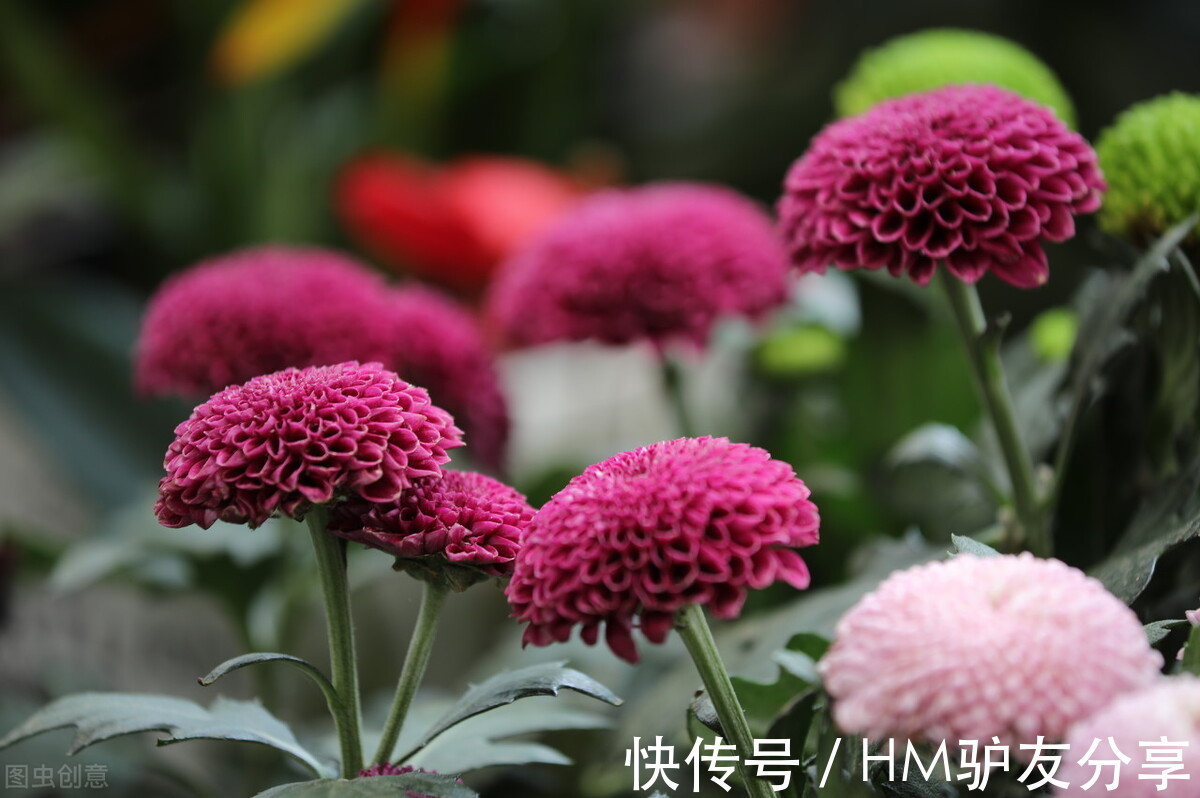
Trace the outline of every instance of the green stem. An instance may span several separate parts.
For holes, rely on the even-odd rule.
[[[1005,381],[1000,357],[999,336],[989,333],[978,295],[974,287],[943,271],[941,280],[967,351],[975,383],[993,425],[1009,475],[1015,512],[1027,546],[1036,555],[1046,557],[1052,554],[1052,541],[1047,531],[1031,460],[1017,423],[1014,406]]]
[[[677,359],[663,352],[660,358],[662,378],[665,392],[673,412],[679,433],[683,437],[694,437],[696,433],[688,408],[683,388],[683,371]]]
[[[708,692],[725,735],[738,749],[738,772],[751,798],[773,798],[774,793],[768,782],[750,776],[744,761],[754,756],[752,733],[729,676],[722,661],[701,606],[693,604],[679,610],[676,626]]]
[[[416,625],[404,661],[392,705],[374,761],[380,763],[389,761],[394,749],[413,699],[426,669],[436,634],[437,624],[447,591],[445,587],[426,581],[424,585],[421,604]]]
[[[345,541],[327,531],[328,509],[318,506],[310,510],[306,518],[315,551],[325,606],[331,662],[331,680],[338,698],[334,719],[341,752],[341,774],[343,778],[355,778],[362,769],[362,750],[360,734],[361,714],[353,624],[350,610]]]

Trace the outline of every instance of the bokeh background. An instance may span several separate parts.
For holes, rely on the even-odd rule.
[[[150,509],[170,431],[189,409],[183,402],[144,399],[133,392],[130,359],[144,302],[163,278],[199,259],[253,243],[298,242],[345,248],[402,278],[345,230],[338,209],[337,178],[355,155],[385,147],[439,163],[470,153],[517,155],[546,163],[583,188],[665,179],[696,179],[728,184],[770,205],[785,170],[832,114],[831,91],[865,47],[926,27],[966,27],[1004,35],[1031,49],[1058,74],[1076,104],[1079,130],[1090,138],[1133,102],[1173,90],[1200,91],[1200,6],[1189,0],[914,0],[211,0],[2,0],[0,18],[0,732],[51,697],[84,687],[165,692],[208,700],[193,679],[248,646],[272,643],[320,653],[322,629],[315,595],[305,597],[305,556],[277,532],[231,538],[155,528]],[[910,556],[903,534],[914,523],[934,538],[995,509],[978,496],[958,495],[949,507],[912,502],[910,486],[888,466],[891,448],[916,425],[938,421],[972,431],[979,416],[956,344],[924,300],[887,281],[833,278],[807,288],[764,340],[736,325],[724,331],[710,357],[690,363],[689,391],[705,430],[767,443],[774,453],[797,464],[822,500],[825,544],[814,556],[818,583],[833,584],[848,573],[846,554],[868,538],[893,539],[892,566]],[[537,503],[588,463],[624,448],[675,435],[648,353],[581,346],[505,355],[500,362],[515,420],[508,476]],[[268,757],[208,746],[157,753],[143,737],[82,758],[110,766],[110,794],[251,794],[280,766]],[[523,661],[500,592],[490,588],[452,602],[431,671],[437,685],[456,690],[491,664]],[[357,567],[367,687],[386,692],[400,660],[417,603],[413,589],[375,562]],[[1088,224],[1078,240],[1052,250],[1053,278],[1046,291],[1024,293],[985,281],[985,299],[1012,309],[1015,331],[1073,294],[1083,267],[1116,250]],[[619,756],[573,769],[538,766],[488,775],[486,795],[612,795]],[[311,719],[319,707],[293,680],[238,677],[224,688],[242,695],[265,691],[289,720]],[[0,762],[60,763],[65,734],[0,753]],[[604,655],[569,649],[618,685],[633,677]],[[238,776],[212,779],[206,764],[231,758]],[[628,727],[604,737],[618,754]],[[589,733],[576,732],[566,742],[585,750]]]

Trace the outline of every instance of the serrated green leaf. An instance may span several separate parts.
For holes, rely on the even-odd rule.
[[[565,666],[564,661],[535,665],[498,674],[471,688],[425,735],[416,747],[417,751],[449,728],[469,718],[495,708],[532,696],[555,696],[562,689],[569,689],[616,706],[623,702],[606,687],[585,674]]]
[[[1190,632],[1184,654],[1182,664],[1182,671],[1200,676],[1200,626],[1196,626]]]
[[[977,446],[956,427],[944,424],[925,424],[905,435],[889,452],[885,460],[884,497],[890,509],[907,523],[916,524],[931,538],[945,541],[953,531],[973,531],[992,523],[996,516],[1000,492],[994,483],[986,458]]]
[[[404,755],[396,760],[431,770],[462,773],[497,765],[547,764],[568,765],[572,761],[556,749],[538,742],[508,739],[516,736],[556,731],[610,728],[612,722],[604,716],[568,707],[562,703],[543,698],[520,702],[472,717],[440,734],[423,748]]]
[[[156,741],[160,745],[195,739],[212,739],[250,742],[269,746],[292,757],[320,776],[330,775],[332,769],[300,745],[287,725],[273,716],[256,701],[240,701],[218,696],[208,709],[188,700],[168,696],[124,693],[80,693],[59,698],[44,707],[0,740],[0,750],[26,738],[57,729],[74,727],[76,732],[67,752],[73,754],[91,745],[116,737],[139,732],[160,731],[169,735]]]
[[[478,794],[464,785],[458,784],[455,776],[425,773],[410,773],[401,775],[360,778],[351,780],[339,779],[326,779],[281,785],[257,794],[254,798],[395,798],[413,793],[441,798],[478,798]]]
[[[1163,620],[1144,625],[1144,631],[1150,644],[1155,645],[1167,637],[1172,629],[1187,623],[1186,619],[1176,619],[1172,620]]]
[[[1065,418],[1055,468],[1060,471],[1067,461],[1081,418],[1097,392],[1098,377],[1104,364],[1133,338],[1125,328],[1126,320],[1133,307],[1140,302],[1153,279],[1170,269],[1169,256],[1200,221],[1200,214],[1194,214],[1183,222],[1171,228],[1151,246],[1124,278],[1111,281],[1089,304],[1088,311],[1081,315],[1075,349],[1071,354],[1070,405]]]
[[[1128,603],[1136,599],[1150,582],[1158,560],[1165,552],[1177,545],[1200,535],[1200,459],[1196,459],[1183,473],[1166,482],[1158,491],[1145,499],[1112,554],[1089,572],[1118,597]]]
[[[994,557],[1001,556],[999,552],[990,546],[972,537],[957,535],[951,535],[951,541],[957,554],[968,554],[983,557]]]
[[[336,714],[336,707],[339,701],[336,689],[321,670],[304,659],[287,654],[258,652],[247,654],[232,658],[218,665],[207,675],[198,679],[199,685],[208,686],[229,673],[251,665],[273,662],[282,662],[298,669],[312,680],[322,692],[330,709],[331,714]]]

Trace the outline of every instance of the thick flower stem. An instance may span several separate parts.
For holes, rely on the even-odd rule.
[[[417,622],[404,661],[392,705],[374,761],[380,763],[389,761],[415,694],[425,672],[436,634],[437,624],[447,591],[445,587],[425,581]]]
[[[1016,420],[1015,409],[1004,378],[999,351],[999,335],[990,335],[978,295],[974,287],[943,271],[941,279],[960,333],[965,343],[975,382],[995,431],[1010,478],[1015,513],[1027,546],[1034,554],[1044,557],[1052,556],[1052,541],[1048,533],[1030,457]]]
[[[701,606],[692,604],[679,611],[676,626],[699,673],[712,702],[725,735],[738,749],[737,769],[751,798],[773,798],[774,793],[768,782],[750,776],[744,762],[754,756],[752,733],[729,676],[722,661]]]
[[[361,714],[353,624],[350,610],[345,541],[327,531],[328,510],[318,505],[310,510],[306,517],[316,556],[325,606],[331,662],[331,680],[338,697],[334,719],[341,752],[341,774],[343,778],[355,778],[362,769],[362,750],[360,734]]]
[[[688,409],[683,387],[683,371],[677,359],[665,352],[660,355],[661,372],[665,392],[671,406],[679,433],[681,437],[695,437],[695,429]]]

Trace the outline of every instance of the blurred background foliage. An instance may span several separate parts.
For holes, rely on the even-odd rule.
[[[1072,95],[1080,130],[1091,139],[1129,104],[1173,90],[1200,91],[1200,6],[1187,0],[974,0],[657,0],[39,0],[0,1],[0,548],[0,584],[17,583],[0,664],[0,730],[47,697],[81,685],[114,686],[104,661],[65,662],[93,600],[123,609],[103,627],[144,641],[129,644],[127,685],[155,643],[145,597],[183,603],[206,650],[302,646],[313,637],[305,557],[280,530],[183,532],[155,529],[149,507],[171,430],[189,411],[182,402],[142,400],[131,392],[130,356],[145,298],[167,275],[203,257],[253,243],[283,241],[357,249],[339,223],[333,185],[352,157],[384,147],[438,162],[473,153],[515,154],[548,163],[587,187],[675,178],[725,182],[768,204],[776,199],[784,170],[833,114],[831,92],[864,48],[931,25],[973,28],[1012,38],[1048,62]],[[750,651],[783,649],[794,631],[829,633],[838,613],[886,569],[943,552],[950,535],[993,528],[1006,487],[946,315],[934,294],[874,275],[801,280],[794,302],[759,333],[731,326],[707,360],[688,363],[688,386],[705,430],[753,441],[795,464],[823,510],[823,543],[807,553],[819,591],[805,604],[780,587],[752,599],[761,624],[735,630]],[[1071,243],[1051,248],[1052,280],[1044,290],[1024,293],[988,279],[981,286],[987,308],[1010,314],[1007,361],[1034,456],[1066,472],[1055,526],[1059,555],[1078,566],[1096,569],[1149,620],[1176,617],[1195,603],[1200,470],[1195,434],[1200,391],[1200,299],[1187,253],[1168,249],[1148,261],[1087,223]],[[675,435],[643,358],[582,347],[584,366],[568,369],[575,355],[520,353],[503,363],[516,418],[512,479],[539,504],[584,465],[622,448]],[[613,740],[609,771],[631,738],[684,727],[672,680],[688,686],[666,649],[633,674],[602,653],[572,645],[562,655],[632,700]],[[364,641],[394,636],[365,657],[367,686],[384,690],[395,671],[415,602],[379,564],[362,562],[356,573],[371,612]],[[483,665],[523,663],[499,593],[480,590],[447,638],[481,664],[434,669],[449,686],[487,673]],[[492,772],[488,795],[614,794],[624,782],[603,777],[581,731],[576,750],[592,767]],[[203,793],[205,775],[183,757],[168,757],[164,776],[115,758],[113,783]],[[167,671],[192,678],[224,657],[185,650]],[[250,752],[237,789],[256,789],[278,761]],[[602,409],[570,410],[589,375]],[[643,388],[620,394],[605,389],[614,373]],[[316,706],[300,701],[288,717],[309,718]],[[38,642],[58,626],[62,644]],[[261,683],[268,696],[291,688]]]

